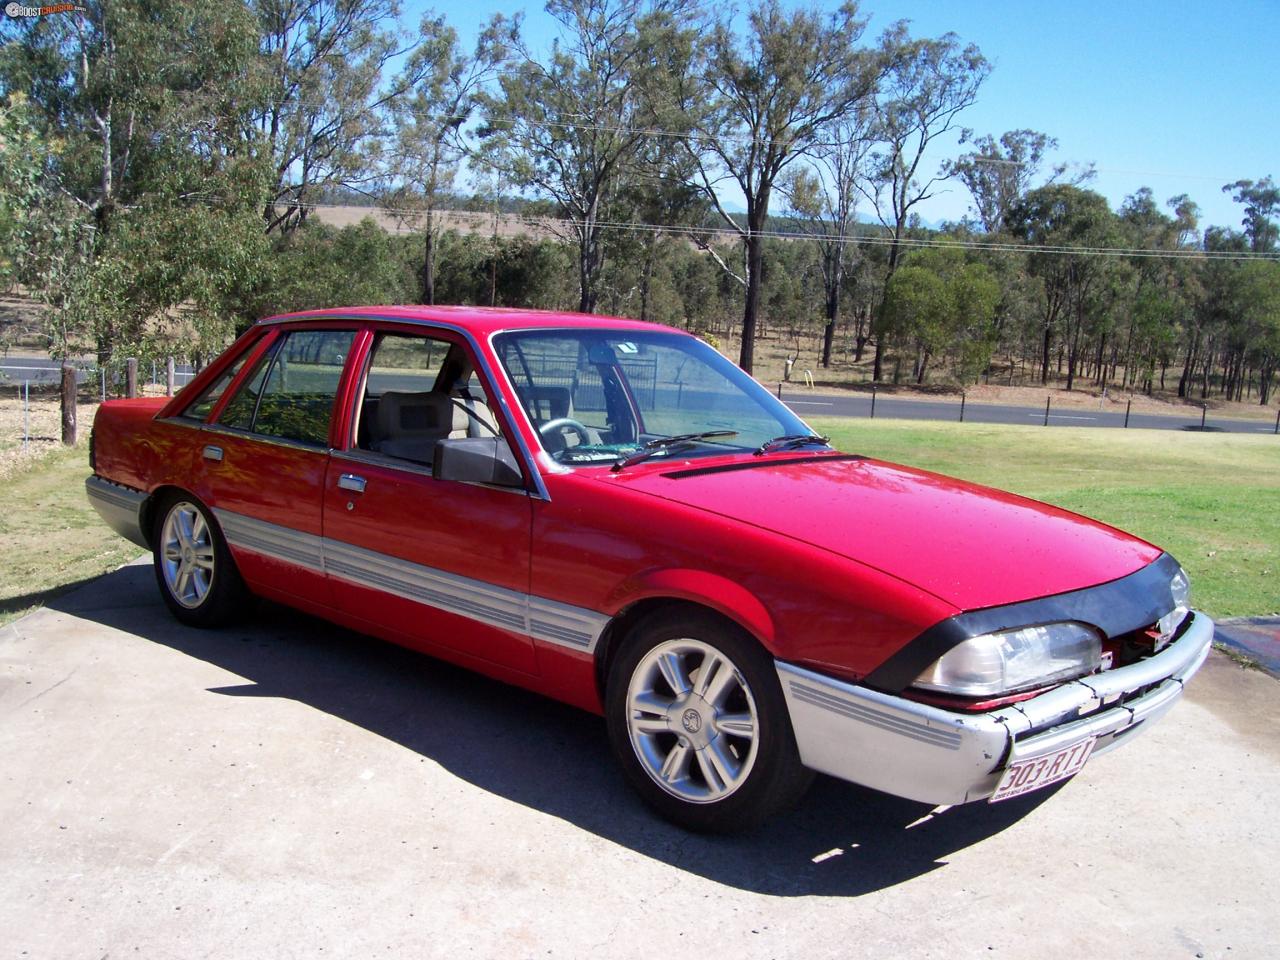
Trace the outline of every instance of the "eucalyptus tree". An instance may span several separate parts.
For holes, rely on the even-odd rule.
[[[934,141],[955,127],[958,115],[974,102],[992,67],[974,44],[962,45],[957,35],[949,33],[940,38],[908,41],[902,36],[903,54],[893,59],[881,89],[874,100],[877,145],[870,155],[866,179],[859,184],[889,236],[885,288],[899,265],[903,239],[916,206],[933,196],[936,187],[952,174],[945,166],[929,177],[923,170],[924,159]],[[874,369],[875,380],[882,378],[883,343],[878,331]]]
[[[1233,193],[1233,201],[1245,205],[1244,229],[1250,243],[1251,252],[1266,253],[1275,251],[1280,240],[1280,228],[1274,219],[1280,211],[1280,188],[1274,184],[1271,177],[1267,176],[1257,181],[1240,180],[1222,187],[1224,193]]]
[[[1008,131],[1001,135],[998,141],[992,135],[976,136],[972,130],[964,129],[959,143],[972,143],[973,149],[944,164],[944,169],[965,184],[973,199],[975,213],[984,231],[989,234],[1001,233],[1008,212],[1033,186],[1040,177],[1047,153],[1057,148],[1059,142],[1046,134],[1028,129]],[[1041,186],[1062,181],[1069,169],[1068,164],[1053,164]],[[1069,178],[1068,182],[1079,185],[1094,175],[1091,166]]]
[[[788,167],[826,141],[829,126],[872,97],[896,50],[895,42],[900,29],[891,30],[876,49],[859,46],[867,21],[852,2],[824,17],[817,9],[784,10],[778,0],[761,0],[749,10],[744,34],[735,33],[732,10],[709,23],[696,56],[679,80],[673,104],[689,126],[684,142],[696,162],[696,181],[729,229],[742,241],[744,273],[734,274],[745,290],[739,366],[752,371],[765,251],[766,227],[773,190]],[[727,184],[742,194],[747,211],[741,216],[731,213],[721,194]]]
[[[1054,335],[1061,326],[1062,341],[1067,361],[1067,390],[1073,389],[1085,336],[1090,307],[1108,267],[1108,257],[1099,255],[1099,249],[1117,245],[1119,229],[1117,219],[1102,195],[1073,186],[1061,184],[1034,189],[1011,209],[1008,220],[1009,231],[1034,248],[1029,255],[1030,271],[1044,282],[1042,335],[1041,382],[1048,383]]]
[[[682,25],[687,0],[548,0],[546,8],[561,28],[545,60],[520,39],[514,44],[512,60],[499,77],[499,91],[485,98],[482,137],[492,143],[488,162],[504,166],[503,174],[526,191],[555,202],[565,217],[565,236],[575,244],[578,254],[579,310],[593,312],[599,295],[598,284],[604,261],[608,208],[633,173],[651,130],[652,101],[666,76],[664,65],[671,52],[692,44],[691,32]]]
[[[260,97],[256,26],[241,2],[220,0],[194,5],[170,0],[119,0],[81,4],[76,10],[4,24],[0,79],[4,92],[29,91],[32,120],[48,149],[43,170],[48,203],[33,242],[50,254],[42,270],[27,279],[51,308],[47,314],[51,350],[64,355],[92,346],[104,362],[122,345],[135,350],[177,303],[188,305],[183,319],[212,344],[229,332],[236,304],[257,276],[264,250],[244,223],[254,221],[264,185],[263,168],[242,138],[242,126]]]
[[[825,323],[821,359],[823,368],[830,366],[832,349],[840,312],[841,297],[851,273],[849,268],[859,253],[855,242],[857,229],[858,178],[862,175],[866,154],[873,142],[870,135],[872,112],[864,102],[832,122],[822,143],[814,147],[812,165],[798,168],[783,183],[782,190],[792,214],[805,232],[812,237],[819,251],[823,286]]]
[[[988,364],[994,345],[994,319],[1000,296],[1000,287],[984,264],[967,261],[961,250],[922,250],[912,254],[888,282],[884,303],[893,337],[916,348],[913,375],[918,385],[925,382],[930,361],[937,355],[945,354],[951,357],[956,376],[962,383],[974,378]]]
[[[487,84],[495,78],[518,35],[518,21],[496,15],[480,32],[473,53],[462,50],[456,31],[440,16],[425,14],[419,28],[419,42],[394,86],[404,91],[390,103],[389,115],[392,122],[389,153],[385,160],[388,183],[380,197],[402,220],[422,229],[423,241],[420,299],[423,304],[435,303],[436,248],[440,230],[434,213],[451,191],[468,147],[464,139],[467,125],[474,119]]]
[[[362,188],[376,177],[375,161],[380,142],[382,110],[413,85],[414,75],[402,73],[395,84],[383,86],[383,76],[388,66],[415,46],[401,43],[399,32],[400,7],[397,0],[248,0],[259,26],[261,67],[268,77],[267,101],[245,130],[246,139],[258,143],[269,159],[273,176],[261,211],[268,232],[289,232],[307,219],[310,202],[319,190],[336,186]]]

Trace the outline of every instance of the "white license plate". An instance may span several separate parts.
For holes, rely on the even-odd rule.
[[[1092,737],[1052,753],[1016,761],[1007,767],[989,801],[993,803],[1019,796],[1071,777],[1079,772],[1092,752],[1096,739]]]

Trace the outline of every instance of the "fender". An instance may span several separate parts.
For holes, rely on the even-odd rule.
[[[775,628],[772,616],[756,596],[737,583],[718,574],[703,570],[683,568],[667,568],[640,573],[622,582],[608,598],[605,612],[614,618],[627,607],[645,599],[664,598],[684,600],[705,606],[718,612],[737,623],[753,635],[773,653],[775,646]]]

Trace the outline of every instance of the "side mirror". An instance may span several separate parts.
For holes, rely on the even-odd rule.
[[[432,474],[435,479],[482,483],[511,487],[523,487],[524,481],[520,468],[506,441],[499,437],[468,438],[440,439],[435,446]]]

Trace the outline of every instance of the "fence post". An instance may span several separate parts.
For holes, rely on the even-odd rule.
[[[782,398],[782,383],[783,382],[779,381],[777,387],[777,397],[780,401]]]
[[[870,413],[870,417],[874,420],[875,414],[877,388],[875,384],[873,384],[872,393]]]
[[[1130,398],[1127,403],[1125,416],[1124,423],[1124,428],[1127,428],[1129,424],[1130,414],[1132,399]]]
[[[960,423],[964,423],[965,409],[966,395],[964,391],[962,391],[962,396],[960,408]]]
[[[1273,432],[1278,435],[1280,435],[1280,411],[1278,411],[1277,415],[1275,428]]]
[[[1205,424],[1207,413],[1207,403],[1202,405],[1202,416],[1200,426],[1200,430],[1203,432],[1205,429]]]
[[[1043,425],[1047,427],[1049,419],[1049,415],[1051,399],[1051,396],[1046,397],[1046,402],[1044,418]]]
[[[175,361],[171,355],[166,362],[166,396],[173,397],[175,390]]]
[[[63,363],[61,370],[61,442],[67,446],[75,446],[77,439],[77,396],[76,371],[74,366],[68,363]]]
[[[23,385],[23,415],[24,424],[23,447],[24,453],[29,447],[30,434],[29,417],[29,381],[24,380]]]
[[[138,368],[138,362],[136,358],[131,357],[126,360],[126,397],[131,398],[137,397],[138,393],[138,384],[137,380]]]

